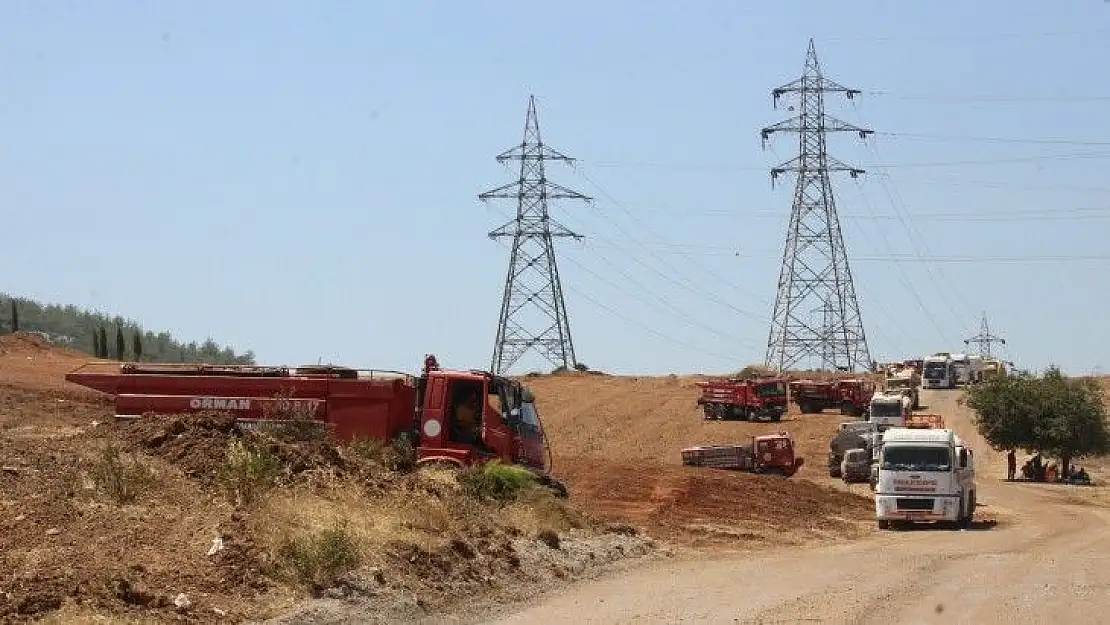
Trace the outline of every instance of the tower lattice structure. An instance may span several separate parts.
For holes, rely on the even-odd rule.
[[[964,340],[965,344],[969,346],[974,343],[978,346],[978,355],[983,358],[988,359],[992,358],[992,352],[991,345],[995,343],[1002,345],[1006,345],[1006,339],[991,333],[986,313],[984,311],[981,318],[981,322],[980,333]]]
[[[490,371],[500,374],[508,370],[530,350],[534,350],[557,367],[572,368],[577,362],[554,247],[554,238],[584,238],[551,218],[549,214],[549,201],[565,199],[591,201],[590,197],[552,182],[547,178],[545,161],[558,161],[570,164],[575,160],[542,143],[534,95],[529,100],[522,142],[497,156],[497,162],[520,161],[519,178],[515,181],[487,191],[477,197],[483,201],[500,198],[516,200],[516,217],[488,234],[491,239],[512,238],[512,245]]]
[[[772,91],[775,108],[783,95],[797,95],[797,114],[792,118],[761,129],[763,144],[775,133],[790,132],[799,134],[799,155],[771,169],[772,183],[783,173],[796,173],[793,203],[779,277],[764,365],[781,370],[793,368],[808,362],[810,367],[847,371],[869,369],[872,363],[835,203],[830,172],[846,172],[854,178],[865,172],[827,155],[826,133],[854,131],[864,138],[873,131],[850,124],[825,113],[824,94],[832,92],[844,93],[850,100],[861,91],[840,85],[822,75],[812,39],[808,46],[803,76]]]

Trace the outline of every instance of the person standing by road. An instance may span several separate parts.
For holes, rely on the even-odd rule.
[[[1014,481],[1016,470],[1016,458],[1015,449],[1010,449],[1007,455],[1007,481]]]

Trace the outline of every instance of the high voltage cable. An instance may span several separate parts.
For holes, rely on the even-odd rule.
[[[623,276],[636,287],[638,291],[629,290],[592,270],[571,256],[564,253],[560,258],[573,264],[600,281],[621,292],[637,300],[650,309],[656,305],[641,298],[640,293],[651,294],[670,312],[678,319],[732,341],[739,345],[752,349],[758,349],[758,345],[750,341],[718,329],[703,322],[676,307],[673,303],[667,301],[651,289],[645,287],[637,280],[603,255],[597,254],[606,264],[607,268],[613,269]],[[647,269],[654,271],[659,275],[667,277],[651,267],[645,265]],[[500,213],[498,209],[491,209]]]
[[[567,284],[563,288],[574,293],[625,322],[635,325],[647,332],[671,343],[698,353],[712,356],[727,362],[735,364],[737,357],[725,355],[680,340],[660,331],[605,304],[573,285]],[[504,242],[496,241],[503,247],[510,249]]]
[[[918,133],[876,132],[876,135],[901,139],[912,139],[959,142],[976,142],[1018,144],[1059,145],[1090,146],[1110,146],[1110,141],[1098,141],[1055,138],[1029,138],[953,135]]]
[[[1044,155],[1033,155],[979,159],[890,163],[868,163],[860,166],[865,169],[918,168],[949,167],[1049,161],[1061,161],[1090,159],[1094,160],[1110,158],[1110,150],[1078,152]],[[585,163],[594,167],[605,168],[645,168],[674,170],[735,172],[740,171],[766,171],[765,167],[738,165],[723,163],[686,163],[651,161],[630,161],[598,160]]]
[[[923,257],[917,255],[881,254],[865,254],[853,253],[851,261],[886,262],[902,263],[907,262],[981,263],[1017,263],[1105,261],[1110,260],[1110,254],[1075,254],[1041,255],[985,256],[936,255]],[[768,250],[757,253],[747,252],[724,246],[710,246],[703,244],[657,244],[640,241],[635,243],[647,247],[656,246],[674,250],[667,252],[659,252],[683,255],[710,256],[731,256],[740,258],[777,259],[779,255],[777,251]],[[600,245],[596,243],[585,242],[586,247]],[[689,252],[682,248],[690,248],[703,251]]]
[[[958,94],[916,93],[879,90],[881,91],[864,91],[868,95],[892,99],[929,101],[966,102],[1016,103],[1025,102],[1066,103],[1106,102],[1110,100],[1110,95],[1072,95],[1036,96],[1013,94]]]
[[[924,218],[939,221],[1015,221],[1105,219],[1110,217],[1110,206],[1104,207],[1077,207],[1034,209],[1020,209],[1004,212],[944,211],[920,213],[911,213],[915,219]],[[673,215],[678,216],[725,216],[735,218],[784,218],[783,211],[771,209],[756,209],[744,211],[721,209],[701,209],[695,210],[673,209],[640,209],[641,212]],[[841,213],[840,217],[856,221],[884,220],[901,219],[897,214],[883,214]]]

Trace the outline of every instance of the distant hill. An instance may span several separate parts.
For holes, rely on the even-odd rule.
[[[134,334],[139,333],[141,337],[141,360],[145,362],[204,362],[216,364],[255,364],[255,355],[250,349],[240,355],[230,346],[221,347],[211,337],[200,343],[194,341],[185,343],[165,331],[156,333],[146,330],[136,321],[117,316],[113,317],[67,305],[43,304],[36,301],[0,292],[0,333],[12,333],[12,301],[15,301],[18,317],[19,330],[34,333],[51,342],[94,355],[94,335],[103,327],[110,347],[114,350],[117,328],[122,328],[125,341],[125,360],[134,360]]]

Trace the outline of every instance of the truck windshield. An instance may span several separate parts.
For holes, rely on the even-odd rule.
[[[883,418],[896,418],[902,416],[902,407],[901,403],[874,403],[871,407],[871,414],[872,418],[876,417]]]
[[[906,447],[899,446],[885,448],[882,453],[882,459],[881,470],[940,472],[946,472],[950,470],[951,457],[948,449],[941,447]]]
[[[533,403],[527,402],[523,402],[520,406],[520,412],[521,424],[526,428],[534,431],[538,433],[541,428],[537,412]]]
[[[924,371],[923,376],[930,379],[941,379],[945,377],[946,371],[946,366],[942,363],[929,363],[924,366]]]
[[[786,393],[785,385],[781,382],[771,382],[769,383],[761,383],[756,385],[756,395],[761,396],[782,395]]]

